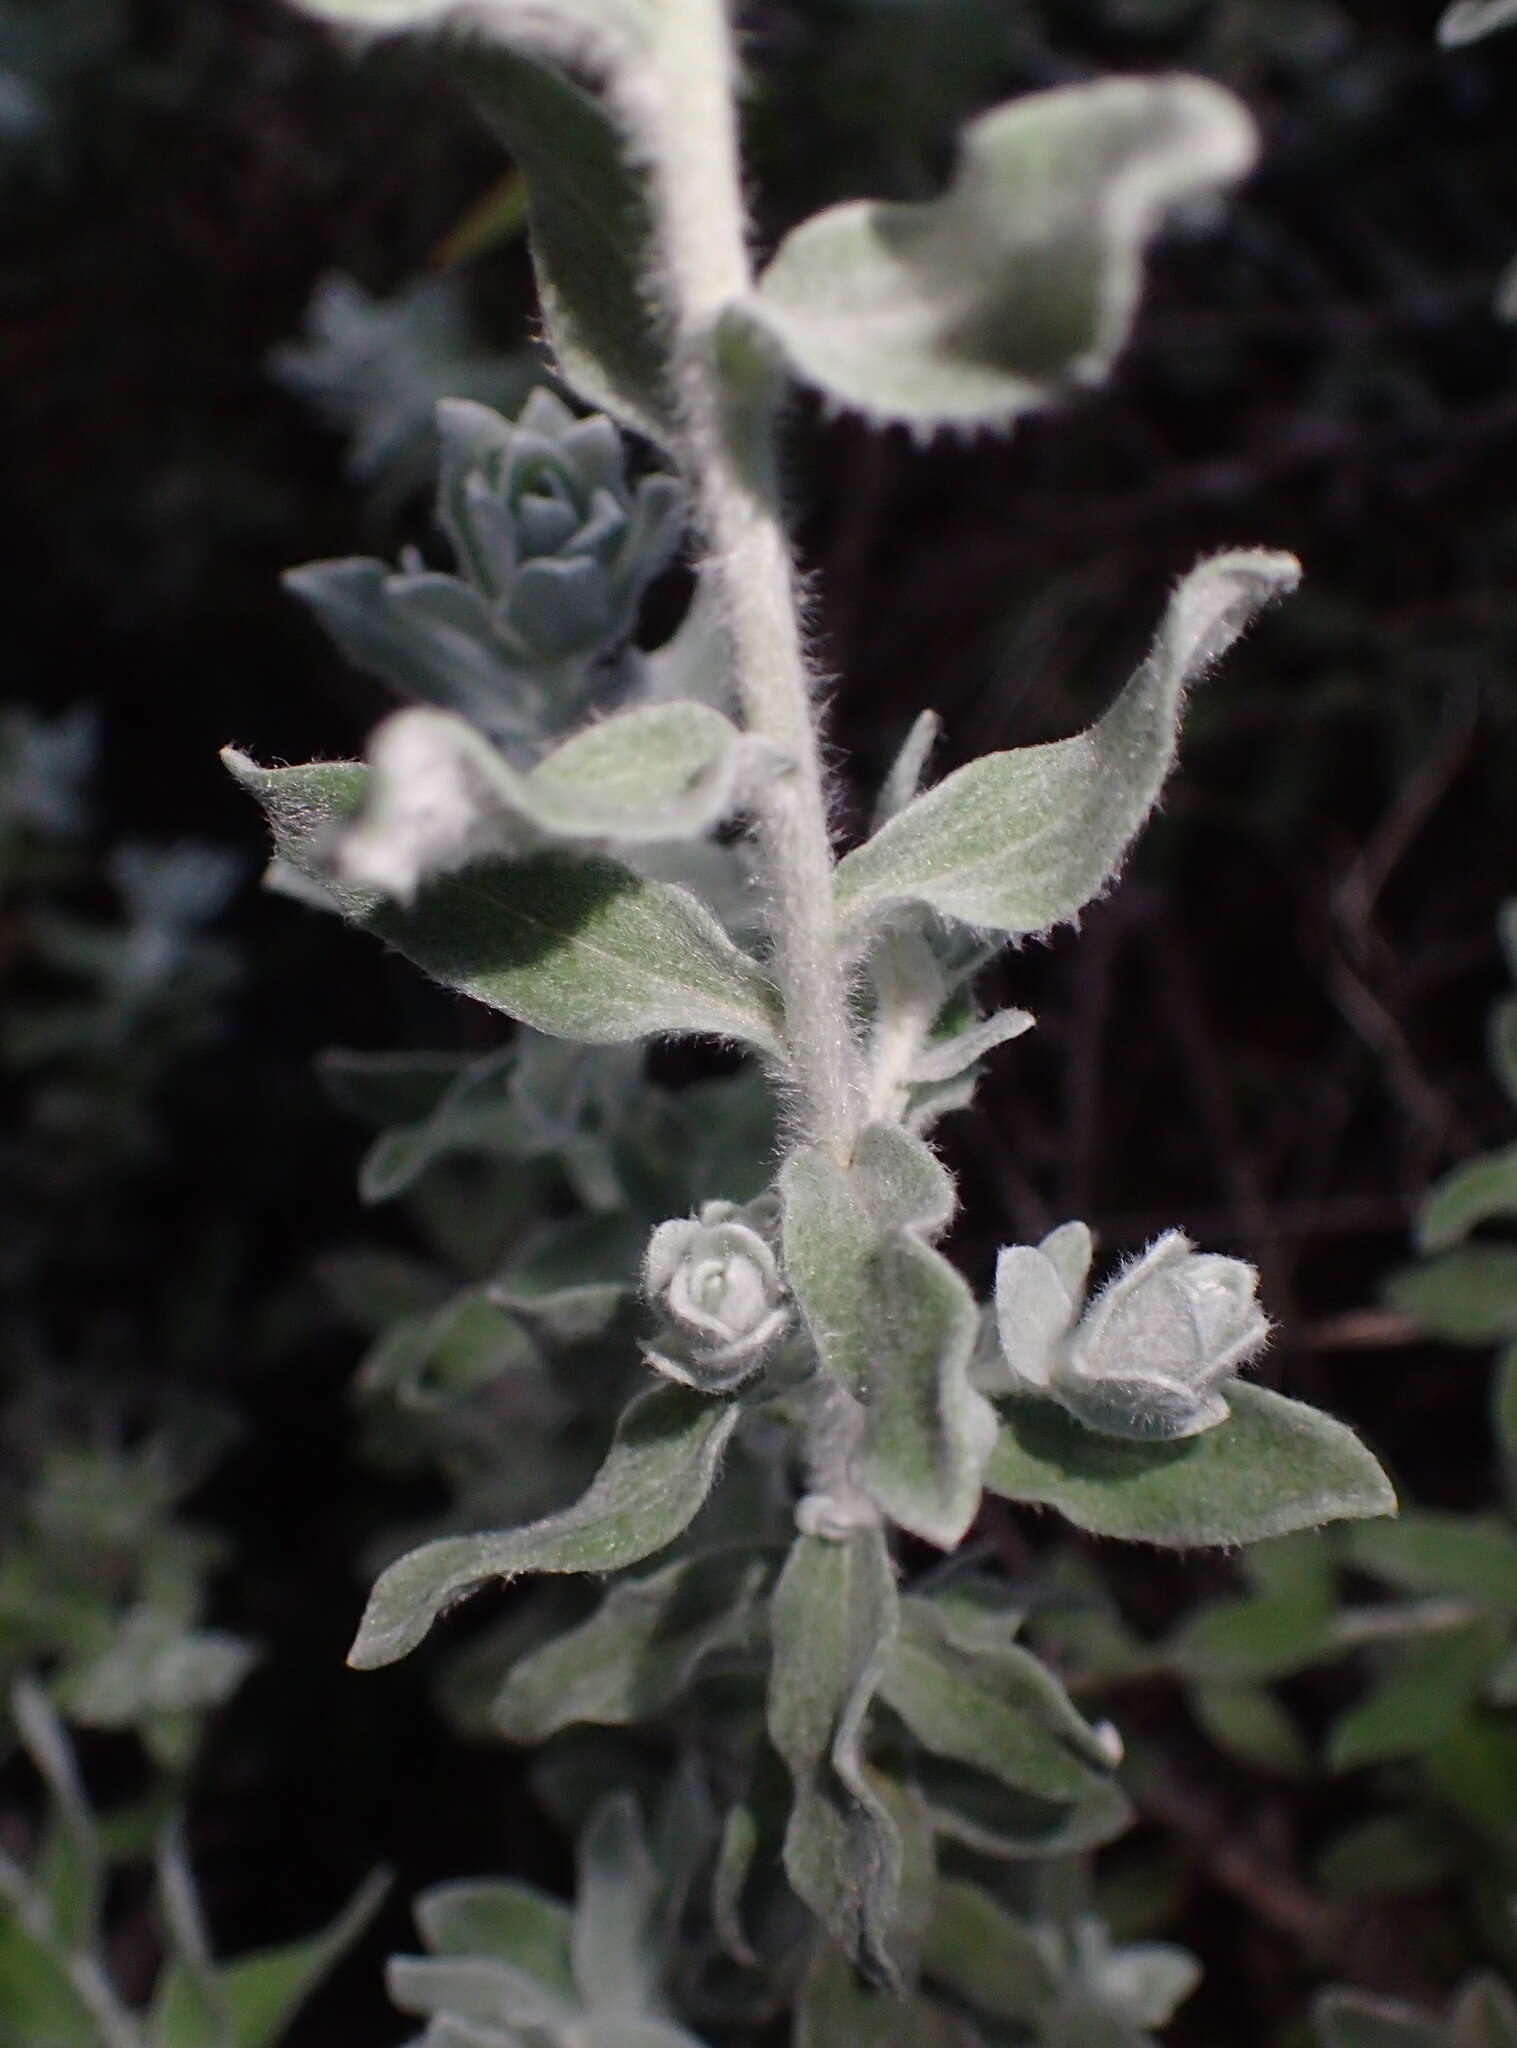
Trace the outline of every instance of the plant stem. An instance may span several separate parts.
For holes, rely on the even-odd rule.
[[[823,768],[798,616],[794,570],[780,512],[769,425],[743,436],[718,360],[716,331],[721,312],[751,290],[735,111],[735,53],[724,0],[677,0],[661,22],[658,60],[662,102],[653,175],[673,315],[677,392],[697,508],[733,649],[738,693],[748,728],[782,747],[791,766],[768,782],[755,800],[755,823],[769,885],[772,968],[784,1002],[802,1132],[846,1164],[859,1123],[857,1055],[833,913],[833,868]]]

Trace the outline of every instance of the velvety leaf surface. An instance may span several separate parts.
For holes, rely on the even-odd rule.
[[[1448,48],[1472,42],[1495,30],[1517,21],[1517,0],[1457,0],[1444,15],[1439,26],[1439,39]]]
[[[1480,1224],[1494,1217],[1517,1217],[1517,1145],[1507,1149],[1467,1161],[1439,1181],[1425,1201],[1416,1221],[1418,1247],[1427,1253],[1446,1250]]]
[[[964,132],[958,170],[947,196],[929,205],[844,204],[807,220],[787,237],[763,277],[751,318],[773,338],[795,372],[842,406],[924,427],[1008,420],[1104,377],[1130,333],[1140,289],[1143,250],[1170,208],[1232,182],[1250,168],[1257,148],[1253,125],[1241,102],[1203,79],[1110,79],[1032,96],[979,117]]]
[[[635,709],[589,724],[525,774],[466,720],[427,707],[399,711],[383,722],[369,741],[369,771],[362,810],[336,843],[335,862],[344,879],[409,905],[422,883],[493,855],[524,856],[546,845],[647,845],[702,836],[736,808],[761,771],[773,773],[777,756],[759,743],[742,737],[722,714],[700,703],[676,703]]]
[[[1348,1533],[1346,1554],[1359,1569],[1409,1592],[1453,1594],[1467,1599],[1495,1613],[1517,1613],[1517,1533],[1502,1519],[1413,1507],[1395,1522],[1376,1522]]]
[[[968,1381],[980,1320],[969,1288],[925,1238],[945,1226],[954,1205],[951,1181],[926,1146],[899,1128],[875,1124],[862,1134],[848,1170],[814,1147],[795,1154],[781,1174],[786,1270],[823,1365],[866,1409],[863,1440],[853,1461],[853,1478],[895,1522],[942,1548],[959,1542],[979,1506],[982,1467],[994,1440],[994,1412]]]
[[[642,1560],[666,1546],[689,1524],[707,1496],[739,1413],[737,1404],[710,1399],[673,1384],[649,1389],[626,1410],[606,1460],[583,1499],[560,1513],[517,1530],[439,1540],[421,1547],[388,1568],[375,1585],[349,1661],[360,1669],[391,1663],[417,1646],[442,1612],[486,1581],[525,1573],[607,1572]]]
[[[896,1970],[889,1944],[901,1875],[902,1843],[886,1806],[866,1775],[862,1752],[864,1723],[890,1653],[898,1619],[894,1572],[881,1531],[865,1527],[839,1543],[803,1535],[796,1540],[776,1588],[771,1611],[773,1655],[769,1695],[769,1735],[792,1776],[793,1803],[784,1846],[785,1868],[795,1890],[845,1951],[872,1977],[889,1984]]]
[[[493,1724],[512,1741],[534,1744],[577,1722],[613,1725],[645,1721],[666,1710],[694,1682],[707,1658],[750,1645],[760,1621],[758,1590],[764,1568],[739,1552],[683,1559],[656,1573],[612,1584],[596,1614],[517,1661],[490,1711]]]
[[[488,50],[461,54],[454,68],[527,181],[530,240],[547,338],[562,374],[581,398],[655,440],[672,440],[675,430],[652,280],[657,274],[644,180],[632,161],[625,137],[604,105],[554,69],[493,42]],[[629,16],[648,11],[630,3],[622,11]]]
[[[1427,1260],[1394,1276],[1384,1289],[1387,1304],[1413,1321],[1432,1336],[1451,1343],[1481,1345],[1517,1335],[1517,1250],[1504,1245],[1473,1243]]]
[[[1057,1995],[1058,1979],[1045,1943],[990,1895],[974,1885],[947,1879],[939,1881],[932,1925],[923,1960],[925,1974],[992,2017],[1033,2026]]]
[[[1248,1543],[1341,1519],[1366,1519],[1395,1512],[1395,1495],[1379,1466],[1350,1430],[1326,1415],[1265,1389],[1241,1383],[1230,1391],[1231,1420],[1197,1437],[1167,1444],[1123,1441],[1091,1433],[1051,1402],[1017,1399],[1002,1405],[1003,1429],[986,1471],[987,1488],[1012,1500],[1050,1505],[1091,1533],[1174,1548]]]
[[[880,1695],[927,1750],[996,1778],[1012,1788],[1052,1801],[1077,1801],[1105,1782],[1113,1761],[1051,1673],[1034,1655],[1012,1643],[969,1651],[954,1641],[949,1629],[928,1600],[908,1599],[902,1603],[899,1635],[880,1683]]]
[[[230,2021],[233,2048],[274,2048],[297,2011],[340,1957],[358,1940],[379,1908],[389,1881],[378,1875],[367,1881],[329,1927],[313,1937],[241,1957],[217,1967],[218,1988]],[[153,2048],[205,2048],[201,2008],[191,1980],[180,1964],[171,1965],[158,1985],[150,2020]]]
[[[611,859],[549,852],[518,861],[490,860],[433,882],[411,906],[383,903],[370,891],[330,888],[339,907],[441,982],[552,1035],[608,1044],[664,1031],[710,1032],[776,1050],[779,1027],[776,997],[755,963],[734,947],[708,912],[682,889],[641,878]],[[365,770],[349,762],[266,770],[229,750],[225,757],[233,775],[264,805],[282,857],[330,887],[327,857],[333,827],[351,820],[362,804]]]
[[[1322,1993],[1313,2004],[1313,2017],[1319,2048],[1439,2048],[1439,2031],[1435,2024],[1407,2006],[1348,1990],[1332,1990]]]
[[[890,2048],[976,2048],[977,2037],[966,2021],[921,1995],[899,1996],[861,1981],[845,1954],[831,1944],[820,1943],[800,1988],[793,2024],[792,2048],[865,2048],[865,2044],[890,2044]]]
[[[903,903],[915,902],[967,923],[1013,935],[1036,934],[1072,917],[1112,881],[1173,764],[1184,694],[1238,638],[1263,606],[1295,588],[1300,568],[1291,556],[1248,551],[1217,556],[1194,569],[1175,593],[1148,658],[1108,712],[1086,731],[1066,740],[984,756],[960,769],[919,797],[840,864],[836,885],[839,916],[855,935]]]
[[[1328,1747],[1329,1762],[1337,1770],[1348,1770],[1416,1754],[1437,1744],[1458,1726],[1478,1696],[1502,1643],[1502,1632],[1487,1626],[1455,1631],[1410,1647],[1397,1658],[1380,1683],[1334,1724]]]

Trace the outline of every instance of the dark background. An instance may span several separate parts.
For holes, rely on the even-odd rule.
[[[1418,1499],[1465,1507],[1491,1495],[1482,1355],[1423,1346],[1374,1309],[1429,1180],[1512,1130],[1483,1062],[1484,1013],[1501,986],[1493,914],[1517,882],[1517,339],[1490,311],[1497,276],[1517,247],[1517,36],[1444,56],[1423,0],[861,5],[800,0],[749,8],[757,210],[763,239],[836,196],[930,192],[958,118],[1006,94],[1104,69],[1196,67],[1241,90],[1264,129],[1264,168],[1209,234],[1172,238],[1158,259],[1137,340],[1109,388],[1002,441],[913,442],[797,410],[792,495],[851,818],[923,703],[945,717],[943,761],[1072,730],[1126,678],[1175,576],[1205,551],[1256,542],[1299,552],[1307,580],[1196,699],[1181,772],[1123,887],[1071,932],[997,970],[1042,1028],[998,1060],[978,1118],[944,1127],[966,1208],[955,1250],[982,1280],[996,1245],[1080,1213],[1117,1249],[1172,1225],[1259,1260],[1281,1334],[1267,1376],[1353,1420]],[[244,1433],[196,1508],[239,1541],[217,1617],[271,1646],[211,1745],[193,1841],[219,1946],[230,1952],[312,1926],[374,1862],[398,1867],[397,1904],[289,2037],[296,2048],[398,2037],[374,1960],[406,1939],[404,1899],[434,1877],[490,1868],[557,1880],[562,1852],[536,1832],[511,1757],[445,1739],[413,1669],[358,1679],[340,1665],[359,1594],[355,1552],[382,1505],[350,1452],[351,1338],[316,1323],[271,1337],[269,1307],[352,1222],[359,1137],[324,1103],[311,1072],[319,1048],[492,1044],[498,1024],[432,992],[366,941],[255,892],[262,832],[214,758],[227,740],[274,760],[356,752],[383,700],[340,664],[276,584],[282,567],[326,554],[389,552],[426,525],[421,504],[379,515],[344,471],[342,443],[270,380],[268,353],[298,330],[315,279],[340,268],[380,294],[412,281],[501,170],[493,148],[425,66],[387,51],[357,67],[291,12],[255,1],[134,0],[103,60],[72,83],[56,147],[0,187],[0,430],[8,506],[0,694],[55,710],[89,699],[106,714],[97,835],[200,836],[241,851],[249,876],[229,921],[249,960],[244,988],[161,1107],[170,1140],[112,1241],[81,1246],[63,1215],[37,1281],[56,1353],[94,1371],[114,1348],[157,1388],[187,1381],[230,1402]],[[1181,1934],[1205,1955],[1210,1983],[1175,2038],[1256,2042],[1337,1963],[1294,1909],[1320,1813],[1211,1762],[1200,1772],[1201,1834],[1256,1845],[1275,1904],[1218,1873]],[[532,315],[523,251],[507,244],[465,275],[484,332],[515,347]],[[212,1259],[224,1310],[210,1348],[162,1342],[179,1274]],[[1128,1567],[1127,1599],[1157,1625],[1206,1585],[1208,1568]],[[1364,1940],[1363,1980],[1409,1989],[1394,1924]]]

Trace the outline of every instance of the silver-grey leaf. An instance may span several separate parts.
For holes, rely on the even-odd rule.
[[[791,232],[763,276],[756,301],[730,315],[769,336],[794,370],[838,405],[923,428],[1007,421],[1106,375],[1134,325],[1145,248],[1170,211],[1229,186],[1252,166],[1257,148],[1254,126],[1241,101],[1203,78],[1111,78],[1030,96],[981,116],[964,131],[958,170],[946,197],[923,206],[853,202],[828,209]]]
[[[738,1419],[738,1404],[705,1397],[671,1383],[648,1390],[625,1411],[605,1462],[582,1500],[559,1513],[516,1530],[442,1539],[425,1545],[388,1567],[375,1585],[349,1660],[357,1668],[372,1668],[395,1661],[417,1646],[445,1610],[485,1583],[527,1573],[604,1573],[638,1562],[666,1547],[691,1521],[710,1491],[724,1450]]]
[[[1175,593],[1149,657],[1107,713],[1086,731],[1066,740],[984,756],[935,785],[843,861],[837,875],[838,914],[859,944],[877,922],[903,904],[918,903],[969,924],[1016,936],[1042,932],[1075,915],[1110,884],[1161,790],[1174,758],[1184,694],[1237,639],[1262,607],[1296,587],[1300,566],[1289,556],[1247,550],[1218,556],[1193,569]]]

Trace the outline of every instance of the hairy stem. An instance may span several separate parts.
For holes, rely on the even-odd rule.
[[[653,169],[664,257],[675,315],[676,376],[687,463],[734,654],[739,695],[748,729],[777,743],[792,764],[755,799],[755,821],[771,897],[772,964],[786,1012],[800,1122],[806,1135],[846,1163],[859,1122],[856,1052],[832,906],[833,854],[828,831],[824,775],[798,615],[794,572],[780,511],[768,431],[743,432],[718,362],[716,325],[723,310],[750,290],[735,111],[735,56],[725,0],[678,0],[661,25],[659,66],[663,99],[660,146]]]

